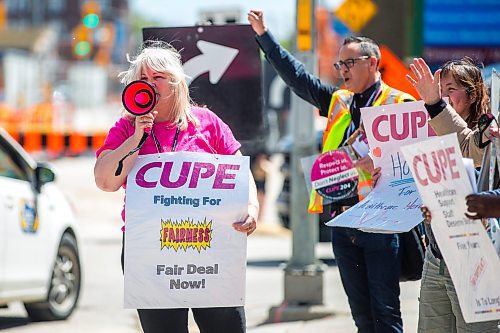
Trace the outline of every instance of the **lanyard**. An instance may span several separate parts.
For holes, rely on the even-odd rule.
[[[178,138],[180,130],[180,124],[178,124],[176,130],[173,141],[172,146],[172,150],[170,151],[174,152],[176,148],[178,140]],[[158,153],[160,153],[162,149],[159,141],[154,133],[153,129],[152,131],[151,129],[151,133],[156,145]]]
[[[363,107],[371,106],[374,101],[379,97],[382,91],[382,82],[378,88],[378,89],[374,90],[366,103]],[[348,138],[356,130],[354,122],[353,123],[352,119],[347,130],[347,134],[346,138]],[[350,108],[351,112],[356,109],[356,101],[353,95],[353,101]],[[362,121],[360,115],[359,127],[361,127]]]
[[[374,90],[366,103],[363,107],[371,106],[374,101],[380,94],[382,90],[382,85],[380,84],[379,88],[376,90]],[[352,108],[353,110],[356,109],[356,101],[353,96],[353,101]],[[361,106],[360,108],[362,108]]]

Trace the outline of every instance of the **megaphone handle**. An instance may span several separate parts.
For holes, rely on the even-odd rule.
[[[121,174],[123,167],[123,162],[127,157],[132,155],[136,152],[141,149],[144,144],[146,140],[149,135],[149,131],[145,131],[137,147],[133,149],[118,162],[118,164],[117,168],[115,172],[115,176],[119,176]]]
[[[146,128],[144,132],[142,137],[136,149],[138,150],[139,149],[143,146],[146,140],[150,133],[151,129],[150,128]]]

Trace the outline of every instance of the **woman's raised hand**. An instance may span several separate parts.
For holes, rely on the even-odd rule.
[[[412,64],[410,64],[410,68],[414,76],[406,75],[407,80],[413,85],[419,94],[422,100],[428,105],[432,105],[438,103],[441,98],[440,78],[440,74],[441,70],[437,70],[433,76],[430,69],[423,58],[415,58]]]

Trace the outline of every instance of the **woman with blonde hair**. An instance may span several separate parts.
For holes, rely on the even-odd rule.
[[[153,87],[157,95],[157,103],[152,112],[139,116],[123,115],[110,130],[104,144],[96,153],[97,159],[94,170],[96,185],[104,191],[116,191],[121,187],[126,187],[126,179],[139,155],[179,151],[187,151],[212,154],[233,155],[240,155],[240,144],[235,138],[229,127],[216,115],[208,109],[193,105],[182,66],[180,54],[169,43],[155,42],[144,47],[137,57],[130,61],[130,68],[119,75],[122,83],[126,85],[135,80],[144,80]],[[194,318],[202,332],[246,332],[244,307],[192,308]],[[188,308],[176,309],[137,309],[144,333],[177,332],[188,332]],[[244,220],[233,223],[233,228],[248,235],[255,231],[259,208],[255,183],[250,173],[250,178],[248,212]],[[138,151],[133,152],[139,145],[148,130],[150,133]],[[123,160],[121,173],[115,173],[117,166]],[[123,267],[123,246],[122,248],[122,269]],[[127,159],[122,158],[132,152]],[[126,220],[122,210],[122,220]]]

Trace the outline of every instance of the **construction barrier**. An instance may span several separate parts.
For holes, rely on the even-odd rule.
[[[31,130],[21,132],[17,131],[8,131],[11,136],[29,153],[34,153],[43,152],[52,157],[67,156],[75,156],[90,152],[94,152],[103,145],[107,134],[107,132],[84,133],[74,132],[69,133],[55,132],[47,132]]]

